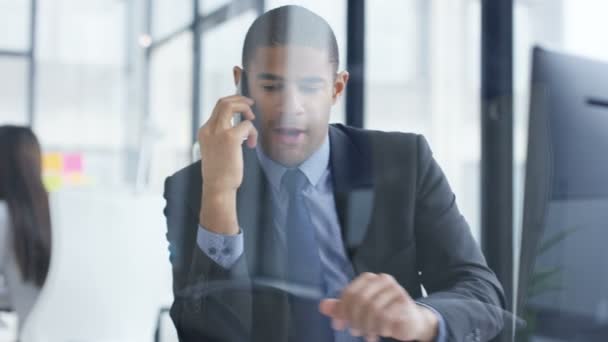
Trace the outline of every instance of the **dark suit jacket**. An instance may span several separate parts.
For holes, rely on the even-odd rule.
[[[425,139],[420,135],[362,130],[340,125],[330,125],[329,133],[331,150],[330,161],[336,206],[346,250],[356,272],[390,273],[417,301],[430,305],[442,315],[447,325],[448,341],[471,341],[488,340],[499,332],[503,324],[501,309],[505,304],[502,288],[486,262],[455,202],[455,198],[442,171],[433,158]],[[228,271],[218,265],[198,248],[196,241],[202,184],[200,162],[188,166],[167,179],[165,185],[167,231],[173,274],[173,288],[175,299],[171,309],[171,316],[182,341],[225,340],[287,341],[289,321],[287,295],[281,292],[253,287],[232,291],[207,291],[219,280],[238,280],[246,282],[254,276],[271,274],[278,259],[272,252],[276,246],[267,233],[272,222],[268,199],[267,182],[259,165],[255,151],[244,147],[244,179],[237,195],[238,220],[244,231],[245,247],[244,255]],[[423,299],[421,285],[429,295]]]

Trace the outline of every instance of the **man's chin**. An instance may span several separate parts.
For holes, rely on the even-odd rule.
[[[300,145],[296,146],[294,145],[274,144],[268,141],[264,140],[262,144],[262,148],[265,155],[272,160],[277,163],[289,168],[297,167],[307,159],[311,154],[306,152],[306,146]]]
[[[274,161],[280,164],[285,167],[289,168],[293,168],[299,166],[306,159],[292,156],[287,157],[283,156],[277,156],[276,158],[272,158]]]
[[[307,158],[301,150],[286,150],[283,149],[279,150],[275,150],[269,157],[276,162],[288,168],[292,168],[298,166]]]

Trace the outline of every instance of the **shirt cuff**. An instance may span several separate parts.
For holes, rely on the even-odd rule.
[[[243,253],[244,247],[242,230],[241,229],[237,235],[225,235],[212,232],[199,225],[197,233],[197,245],[206,255],[222,267],[227,269],[231,267]]]
[[[422,306],[426,307],[427,308],[433,312],[437,318],[438,320],[438,331],[437,336],[434,341],[435,342],[447,342],[447,327],[442,315],[432,307],[426,304],[418,302],[415,303]]]

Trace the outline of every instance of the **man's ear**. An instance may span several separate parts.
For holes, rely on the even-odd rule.
[[[242,68],[238,66],[234,66],[233,69],[233,74],[235,86],[239,87],[238,86],[239,82],[241,79],[243,70]]]
[[[333,87],[333,94],[332,99],[334,105],[340,97],[344,94],[348,80],[349,80],[349,75],[348,71],[343,71],[339,73],[336,76]]]

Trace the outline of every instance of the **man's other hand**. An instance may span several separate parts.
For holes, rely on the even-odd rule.
[[[388,337],[403,341],[431,341],[437,336],[439,320],[431,310],[416,303],[407,292],[391,275],[384,274],[363,273],[349,284],[342,292],[339,299],[326,299],[320,302],[320,311],[332,319],[332,326],[337,330],[342,330],[348,327],[353,336],[363,336],[369,341],[376,341],[381,337]]]

